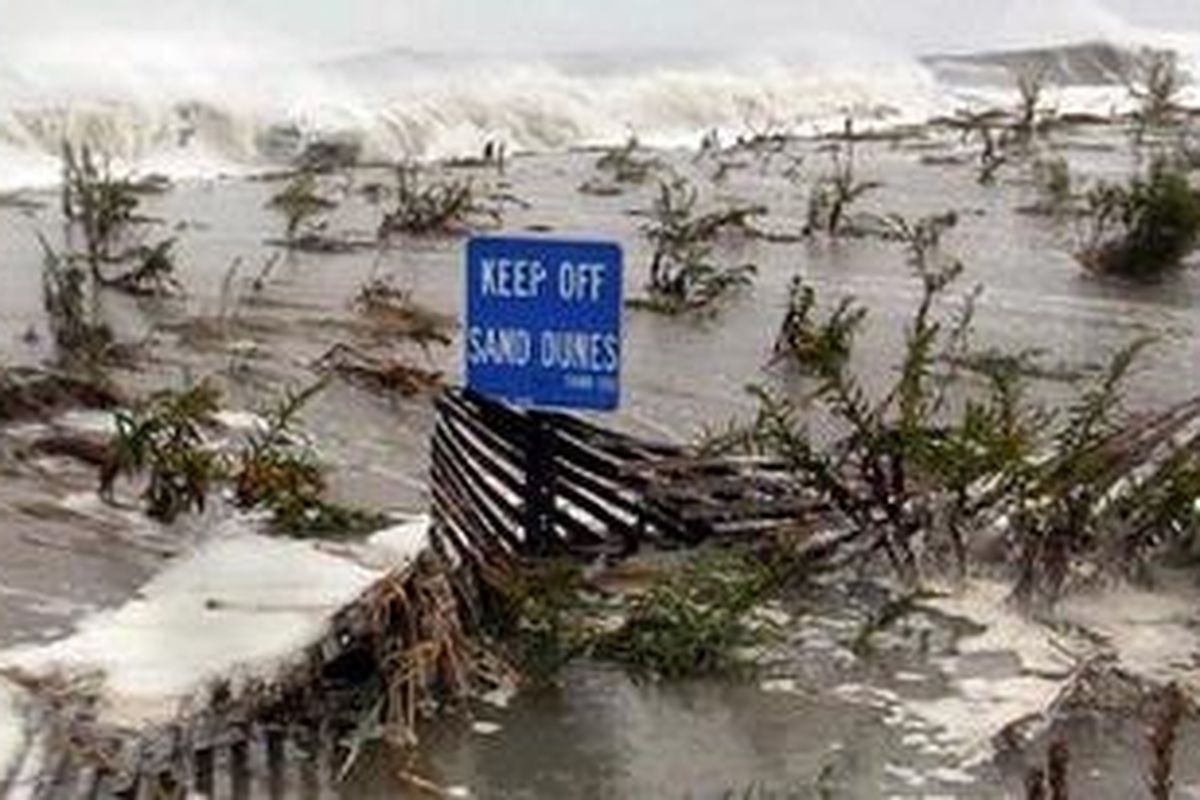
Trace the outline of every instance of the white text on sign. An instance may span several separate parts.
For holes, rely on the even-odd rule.
[[[558,330],[544,331],[535,339],[528,330],[520,328],[496,328],[472,326],[468,329],[467,357],[469,364],[522,367],[528,366],[536,360],[544,369],[569,371],[580,370],[597,373],[615,373],[619,371],[620,350],[618,336],[611,334],[580,331]]]
[[[550,278],[549,272],[540,260],[483,259],[480,273],[482,296],[512,299],[537,299]],[[563,262],[559,265],[556,286],[560,299],[569,302],[599,302],[606,278],[606,265],[598,263],[581,263]]]

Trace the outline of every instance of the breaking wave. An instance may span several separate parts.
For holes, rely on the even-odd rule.
[[[253,65],[235,59],[204,69],[171,60],[126,63],[118,74],[89,70],[86,61],[72,67],[0,64],[0,186],[43,184],[57,179],[57,156],[63,140],[89,144],[128,167],[176,176],[198,176],[259,170],[289,161],[314,140],[352,141],[367,159],[432,158],[475,153],[490,139],[505,140],[510,150],[544,151],[620,141],[632,133],[655,145],[693,144],[704,131],[813,133],[853,115],[861,125],[885,126],[920,121],[971,101],[992,101],[1011,88],[1011,55],[831,58],[829,54],[731,59],[695,56],[601,55],[518,60],[472,59],[391,51],[313,65]],[[1024,52],[1023,58],[1038,58],[1052,67],[1054,81],[1100,111],[1114,94],[1095,91],[1114,87],[1126,53],[1105,44]]]

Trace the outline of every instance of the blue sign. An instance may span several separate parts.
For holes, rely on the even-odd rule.
[[[469,242],[467,250],[467,311],[465,357],[468,387],[486,395],[526,407],[554,407],[611,410],[618,406],[621,358],[622,252],[616,244],[536,238],[478,237]]]

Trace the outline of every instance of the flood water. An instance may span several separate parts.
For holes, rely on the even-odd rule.
[[[501,726],[495,733],[452,720],[432,726],[419,767],[444,787],[465,787],[473,797],[718,797],[759,785],[784,797],[1003,797],[1014,791],[1020,775],[988,763],[964,772],[959,751],[918,746],[925,733],[895,725],[894,706],[834,690],[852,683],[897,686],[896,674],[908,671],[906,694],[936,696],[943,688],[925,653],[850,660],[835,647],[816,656],[801,648],[772,667],[776,681],[644,684],[596,664],[571,668],[561,686],[520,694],[507,709],[479,706],[475,719]],[[263,241],[281,234],[283,221],[264,206],[281,183],[231,179],[181,184],[145,205],[177,238],[184,297],[162,300],[103,297],[104,310],[122,337],[147,343],[141,367],[116,374],[133,391],[217,375],[232,407],[253,410],[286,386],[305,386],[315,378],[311,364],[337,342],[368,344],[371,337],[354,324],[353,296],[371,277],[387,277],[427,306],[457,317],[462,307],[464,242],[455,238],[416,239],[352,255],[281,254]],[[861,143],[855,151],[859,176],[884,183],[855,210],[915,216],[957,209],[961,219],[944,246],[966,264],[960,294],[982,283],[976,342],[1004,348],[1044,350],[1047,364],[1092,370],[1120,346],[1145,333],[1161,337],[1130,389],[1135,406],[1164,405],[1200,394],[1200,271],[1191,270],[1154,285],[1107,283],[1086,275],[1070,256],[1081,235],[1074,222],[1015,213],[1037,197],[1024,168],[1002,170],[997,186],[980,186],[970,165],[929,165],[921,156],[958,151],[955,139]],[[792,276],[805,275],[829,301],[851,293],[871,309],[861,367],[869,386],[888,381],[919,289],[898,247],[871,239],[786,244],[755,240],[724,242],[718,252],[731,263],[756,263],[756,284],[709,319],[669,318],[630,310],[625,317],[623,408],[606,422],[639,434],[682,441],[750,409],[747,383],[787,384],[796,378],[767,367]],[[14,465],[0,483],[0,646],[58,635],[88,610],[127,598],[167,557],[173,534],[93,502],[91,473],[62,461]],[[426,452],[434,418],[428,399],[385,399],[335,381],[307,408],[305,422],[334,471],[334,492],[345,501],[412,511],[426,507]],[[594,176],[595,153],[573,152],[513,158],[502,180],[491,171],[455,171],[523,199],[529,206],[508,206],[505,231],[542,230],[617,240],[625,248],[627,297],[639,295],[650,253],[633,212],[651,205],[654,183],[606,198],[580,193],[577,186]],[[30,194],[47,204],[32,214],[0,207],[0,363],[37,364],[50,354],[41,300],[39,232],[55,243],[62,235],[54,196]],[[790,160],[748,158],[720,184],[709,179],[715,167],[681,151],[656,154],[699,182],[706,203],[762,203],[771,209],[759,227],[794,234],[803,223],[809,182],[829,167],[819,143],[795,143],[787,159],[802,159],[800,186],[780,176]],[[1117,731],[1081,731],[1077,764],[1092,797],[1129,798],[1138,779],[1115,742],[1131,737],[1132,721]],[[1079,178],[1125,174],[1133,165],[1124,138],[1111,131],[1082,129],[1059,137],[1056,146]],[[357,190],[386,172],[362,170],[327,179],[327,189],[346,198],[330,219],[330,231],[372,236],[380,213]],[[388,796],[396,790],[386,755],[376,755],[349,784],[344,797]],[[454,346],[393,350],[421,364],[426,359],[457,381],[461,360]],[[225,320],[227,338],[201,336],[195,318]],[[954,650],[954,625],[931,625],[936,647]],[[14,446],[28,431],[0,431],[0,450]],[[1052,401],[1063,387],[1047,381],[1037,391]],[[186,522],[188,540],[204,536],[204,523]]]

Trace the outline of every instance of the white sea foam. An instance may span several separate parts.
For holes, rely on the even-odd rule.
[[[897,701],[884,697],[891,724],[906,729],[935,732],[947,750],[965,765],[977,764],[992,756],[993,738],[1010,723],[1044,714],[1068,684],[1074,669],[1090,656],[1109,652],[1130,674],[1155,682],[1176,681],[1197,690],[1193,665],[1200,651],[1200,637],[1196,633],[1195,597],[1158,594],[1125,587],[1067,599],[1056,611],[1060,620],[1092,634],[1086,637],[1062,635],[1020,613],[1008,601],[1012,588],[996,581],[973,580],[965,588],[927,602],[932,609],[979,625],[979,630],[961,639],[955,653],[935,662],[950,684],[950,691],[938,697]],[[971,667],[972,658],[1007,654],[1014,659],[1014,668],[1006,675],[978,676]]]
[[[0,681],[0,778],[9,772],[25,743],[25,735],[22,714],[19,705],[19,690],[4,681]]]
[[[225,66],[225,79],[208,81],[165,68],[156,80],[151,69],[99,83],[76,78],[77,66],[59,67],[42,80],[0,81],[0,180],[7,184],[49,182],[57,179],[57,154],[63,140],[92,143],[124,166],[176,175],[201,175],[262,167],[288,158],[313,139],[341,137],[358,141],[368,158],[438,157],[479,151],[488,139],[504,140],[511,150],[550,150],[579,145],[618,142],[633,132],[656,145],[694,144],[710,128],[735,133],[772,130],[808,132],[851,114],[863,119],[894,123],[925,118],[947,104],[929,71],[914,61],[857,62],[828,64],[764,58],[679,62],[645,60],[631,66],[531,59],[420,59],[404,52],[311,67],[273,65],[250,74]]]
[[[752,3],[732,13],[724,3],[704,2],[643,4],[648,14],[622,13],[621,3],[582,8],[557,3],[490,10],[487,3],[431,3],[417,13],[410,3],[347,3],[330,9],[289,5],[282,16],[262,2],[228,3],[219,15],[202,2],[41,3],[15,0],[0,27],[0,187],[55,181],[61,140],[88,141],[128,166],[182,176],[256,169],[287,158],[308,140],[335,134],[355,138],[373,156],[392,159],[476,153],[487,139],[505,139],[512,149],[543,150],[620,140],[631,131],[656,144],[695,143],[702,132],[717,128],[736,134],[772,129],[806,132],[853,114],[865,121],[895,123],[950,112],[964,102],[1010,100],[1012,76],[984,68],[989,86],[964,86],[912,56],[913,52],[989,50],[1103,40],[1122,46],[1155,45],[1178,49],[1194,73],[1200,73],[1200,34],[1183,30],[1151,30],[1122,18],[1101,0],[1013,0],[983,5],[936,2]],[[1105,113],[1125,101],[1124,87],[1073,86],[1055,98],[1061,109]],[[412,43],[425,50],[385,49],[389,43]],[[519,53],[508,57],[477,55],[483,51]]]
[[[420,518],[378,533],[363,546],[330,550],[317,544],[234,531],[206,545],[153,578],[133,601],[85,619],[74,634],[48,645],[20,647],[0,654],[0,665],[43,676],[61,674],[70,677],[99,676],[103,710],[113,720],[136,725],[168,719],[186,699],[200,694],[208,683],[219,678],[270,677],[325,633],[331,615],[354,600],[387,571],[408,564],[427,544],[427,521]]]
[[[1011,77],[1001,69],[980,67],[972,80],[955,80],[972,64],[940,69],[887,48],[809,42],[785,55],[725,56],[454,57],[397,50],[313,64],[297,58],[198,48],[186,42],[122,44],[91,36],[0,55],[0,187],[54,182],[58,176],[58,153],[64,140],[90,143],[125,167],[183,177],[261,169],[288,160],[313,140],[335,137],[356,141],[369,159],[432,158],[478,152],[491,138],[506,141],[510,150],[542,151],[618,142],[633,133],[655,146],[695,145],[702,133],[716,128],[729,136],[766,131],[806,134],[836,126],[849,114],[863,127],[918,122],[969,104],[1012,104]],[[1072,85],[1052,92],[1049,100],[1061,110],[1100,113],[1122,110],[1129,103],[1123,85]],[[1185,36],[1162,37],[1136,31],[1116,31],[1120,35],[1177,46],[1188,54],[1200,54],[1200,45]]]

